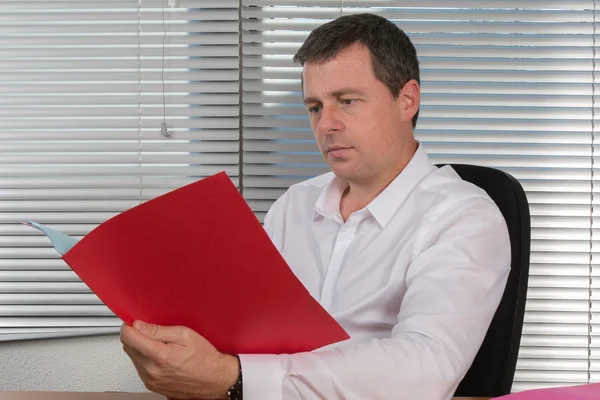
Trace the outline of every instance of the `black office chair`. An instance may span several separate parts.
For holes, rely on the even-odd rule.
[[[472,365],[457,389],[455,396],[476,397],[495,397],[510,394],[515,372],[522,331],[529,271],[530,253],[530,236],[531,232],[529,207],[525,193],[520,183],[508,173],[492,168],[471,165],[451,164],[451,166],[463,180],[470,182],[485,190],[497,205],[505,218],[508,228],[511,244],[511,269],[503,296],[489,328],[483,343]]]

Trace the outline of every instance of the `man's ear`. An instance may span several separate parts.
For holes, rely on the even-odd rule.
[[[403,121],[406,122],[412,121],[414,115],[418,112],[420,105],[420,86],[418,82],[414,79],[409,81],[404,85],[399,94],[398,99],[398,104]]]

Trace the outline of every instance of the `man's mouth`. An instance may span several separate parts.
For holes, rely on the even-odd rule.
[[[342,157],[347,150],[351,149],[351,147],[331,146],[326,149],[327,154],[332,157],[336,158],[338,157]]]

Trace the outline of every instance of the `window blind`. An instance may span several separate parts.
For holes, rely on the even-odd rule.
[[[289,185],[327,171],[314,142],[300,94],[300,69],[290,59],[312,28],[345,13],[373,12],[391,19],[408,33],[418,48],[422,72],[422,107],[416,135],[436,163],[469,163],[493,166],[508,171],[522,182],[531,204],[532,224],[531,276],[523,338],[514,390],[600,381],[598,229],[598,157],[595,122],[598,114],[596,91],[596,1],[456,1],[451,4],[442,1],[328,0],[229,0],[15,1],[0,0],[0,340],[109,332],[116,332],[120,323],[54,253],[44,238],[19,222],[28,217],[79,237],[114,215],[143,201],[224,169],[239,187],[260,219]],[[171,137],[160,136],[160,124],[165,118]]]
[[[532,217],[531,273],[523,336],[513,390],[584,383],[600,380],[600,282],[598,221],[600,197],[596,171],[600,164],[593,121],[597,120],[595,90],[595,1],[414,1],[242,0],[243,78],[243,193],[259,216],[263,217],[271,204],[289,185],[327,171],[314,141],[302,102],[299,66],[292,63],[292,56],[312,29],[343,14],[371,11],[390,19],[407,32],[417,47],[422,71],[422,105],[416,135],[436,163],[470,163],[500,168],[518,178],[527,191]]]
[[[159,0],[0,1],[0,340],[111,332],[117,332],[121,323],[77,277],[56,254],[46,238],[19,223],[28,217],[79,238],[107,219],[146,200],[206,176],[225,170],[237,185],[239,174],[239,9],[237,0],[185,0],[170,2]],[[162,136],[160,126],[165,119],[170,136]]]

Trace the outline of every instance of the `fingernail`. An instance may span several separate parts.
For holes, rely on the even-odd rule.
[[[134,328],[143,333],[144,332],[146,328],[146,324],[144,322],[137,320],[135,322],[134,320],[133,326]]]

